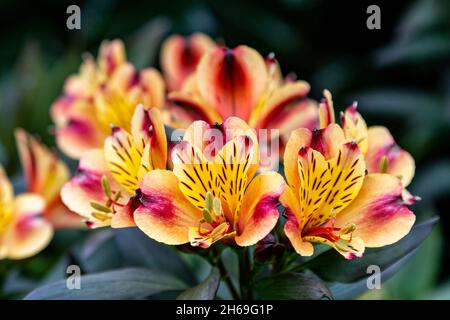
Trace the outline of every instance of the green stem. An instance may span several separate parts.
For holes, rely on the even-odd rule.
[[[240,296],[234,285],[230,276],[226,269],[222,260],[219,253],[217,256],[216,261],[216,265],[218,268],[221,274],[222,278],[225,282],[234,300],[240,300]]]
[[[250,288],[251,277],[252,273],[252,269],[249,250],[246,246],[239,254],[239,275],[241,294],[243,299],[247,300],[251,300],[253,297],[252,291]]]

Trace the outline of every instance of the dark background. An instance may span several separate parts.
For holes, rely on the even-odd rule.
[[[84,1],[76,3],[81,6],[81,31],[71,31],[66,28],[66,7],[76,2],[52,1],[0,1],[0,19],[0,159],[20,191],[22,181],[12,130],[20,126],[40,136],[49,146],[54,144],[48,112],[51,104],[61,91],[64,79],[78,69],[83,51],[96,52],[102,39],[121,38],[126,42],[129,59],[139,67],[151,65],[159,67],[159,50],[162,40],[172,33],[190,34],[199,30],[231,47],[241,44],[252,46],[264,55],[274,51],[284,73],[293,72],[312,85],[311,98],[320,99],[323,88],[331,89],[338,111],[357,99],[359,108],[369,125],[386,125],[401,146],[411,152],[416,160],[416,176],[409,189],[424,199],[413,207],[419,221],[431,215],[440,215],[441,223],[404,270],[386,283],[382,290],[366,294],[362,298],[450,298],[450,197],[450,1],[442,0],[389,1],[345,1],[305,0],[243,1],[239,0],[217,1]],[[59,261],[57,257],[71,244],[85,236],[83,232],[62,231],[58,233],[50,247],[39,256],[19,262],[0,261],[0,284],[4,284],[1,296],[10,297],[21,291],[14,286],[21,283],[25,286],[40,278]],[[367,8],[372,3],[381,7],[381,30],[368,30],[366,26]]]

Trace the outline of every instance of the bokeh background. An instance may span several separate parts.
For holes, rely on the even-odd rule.
[[[114,0],[92,0],[77,2],[81,9],[81,30],[70,31],[66,27],[66,6],[76,3],[53,0],[28,2],[1,0],[0,8],[0,159],[19,192],[24,187],[13,136],[14,127],[22,127],[37,135],[50,146],[54,146],[49,110],[51,103],[60,94],[65,77],[78,70],[82,53],[88,51],[95,54],[102,39],[122,38],[126,43],[129,59],[138,66],[159,66],[159,51],[162,41],[171,33],[189,34],[200,31],[229,46],[244,44],[252,46],[264,55],[274,51],[284,73],[293,72],[312,85],[311,98],[320,99],[323,88],[331,89],[338,111],[356,100],[369,125],[386,125],[393,133],[398,143],[415,157],[417,170],[409,191],[422,197],[423,201],[413,206],[419,221],[433,215],[440,215],[441,221],[433,233],[401,271],[383,284],[382,289],[363,294],[363,299],[450,299],[450,5],[448,0],[380,1],[275,0],[270,1],[210,0],[187,1],[183,0],[137,2]],[[120,257],[110,254],[117,244],[108,240],[108,233],[99,233],[94,237],[84,231],[60,231],[46,250],[38,256],[18,262],[0,260],[0,298],[19,298],[34,287],[62,276],[68,263],[83,260],[86,268],[95,271],[121,265]],[[381,30],[367,30],[366,25],[368,4],[378,4],[381,9]],[[102,243],[103,248],[94,254],[78,244],[89,242]]]

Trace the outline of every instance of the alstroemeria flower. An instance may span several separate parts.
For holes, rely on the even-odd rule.
[[[378,247],[391,244],[399,240],[409,232],[415,220],[415,216],[407,207],[408,202],[402,198],[403,188],[401,181],[390,174],[370,173],[366,175],[366,167],[364,156],[355,141],[349,142],[343,130],[336,124],[331,124],[325,128],[312,131],[303,128],[295,130],[288,141],[284,157],[285,176],[289,185],[281,200],[288,217],[285,227],[285,232],[298,254],[306,256],[312,255],[314,251],[312,243],[324,243],[331,246],[348,259],[362,255],[366,247]]]
[[[277,62],[272,55],[265,59],[254,49],[243,45],[232,49],[217,46],[202,57],[195,73],[187,80],[180,91],[171,92],[168,97],[172,125],[184,128],[194,120],[203,120],[209,123],[219,123],[231,116],[236,116],[249,123],[252,128],[259,129],[277,129],[276,133],[272,132],[271,140],[281,138],[281,151],[291,131],[300,127],[312,128],[316,127],[318,113],[316,103],[306,98],[310,88],[308,83],[301,81],[284,80]]]
[[[161,67],[169,90],[172,91],[181,89],[185,81],[195,70],[199,62],[203,55],[215,46],[215,42],[209,37],[200,33],[195,33],[187,37],[185,37],[178,35],[173,35],[166,39],[162,46],[161,53]]]
[[[131,132],[119,127],[113,127],[110,136],[105,140],[103,149],[93,149],[84,154],[80,161],[77,174],[62,188],[61,195],[64,203],[72,210],[85,218],[88,226],[92,228],[110,225],[115,228],[135,226],[132,215],[137,204],[135,200],[136,192],[139,187],[139,183],[144,174],[155,169],[162,169],[166,168],[167,150],[167,144],[164,126],[158,108],[146,109],[141,105],[136,108],[131,123]]]
[[[202,121],[195,122],[188,128],[183,140],[172,151],[173,171],[155,170],[145,175],[140,185],[139,207],[134,213],[134,219],[138,227],[151,238],[167,244],[178,245],[190,242],[191,245],[205,248],[220,240],[234,242],[240,246],[248,246],[254,244],[263,238],[273,229],[278,219],[278,201],[285,188],[285,182],[277,172],[267,172],[255,176],[259,161],[259,148],[256,136],[244,121],[235,117],[230,117],[217,130],[228,133],[221,140],[205,138],[205,135],[195,138],[197,132],[206,133],[215,128]],[[210,136],[217,137],[217,132],[212,132]]]
[[[59,159],[56,153],[51,151],[44,145],[31,135],[21,129],[17,129],[15,133],[17,146],[26,182],[26,188],[27,192],[40,195],[45,201],[45,210],[42,212],[45,219],[51,223],[53,227],[58,228],[78,227],[83,224],[79,216],[69,210],[62,202],[60,195],[60,191],[63,185],[69,180],[70,174],[68,169],[65,163]]]
[[[104,138],[108,137],[110,125],[120,126],[129,131],[131,120],[136,105],[143,104],[146,108],[155,107],[164,107],[164,82],[159,72],[152,68],[137,71],[132,64],[126,62],[125,50],[122,42],[118,40],[108,42],[101,44],[97,65],[91,55],[86,56],[78,74],[68,78],[65,84],[63,95],[56,100],[51,109],[51,116],[56,127],[55,131],[58,146],[64,153],[73,158],[79,158],[85,151],[103,146]]]
[[[36,254],[47,246],[51,239],[53,234],[53,229],[50,223],[44,219],[43,215],[45,208],[46,200],[37,194],[29,193],[21,194],[15,197],[12,185],[6,176],[2,166],[0,166],[0,259],[8,258],[13,259],[21,259],[29,257]]]
[[[356,141],[360,150],[365,155],[366,168],[369,173],[387,173],[398,177],[402,182],[404,187],[407,187],[413,178],[415,170],[415,164],[414,160],[410,154],[398,146],[387,128],[380,126],[367,127],[366,123],[363,118],[357,111],[357,103],[355,102],[340,114],[340,119],[347,141]],[[324,94],[325,97],[320,104],[320,127],[325,128],[330,124],[335,122],[334,109],[331,93],[325,89]]]

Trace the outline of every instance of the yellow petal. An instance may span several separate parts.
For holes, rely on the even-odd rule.
[[[219,197],[219,192],[217,185],[216,169],[213,164],[208,162],[202,153],[198,148],[186,141],[182,141],[173,148],[172,155],[172,160],[174,165],[173,172],[179,181],[179,188],[189,202],[201,210],[202,208],[203,210],[206,197],[206,193],[210,191],[214,197]]]
[[[104,150],[104,154],[107,165],[112,175],[117,182],[132,194],[137,189],[143,171],[147,172],[152,169],[149,165],[149,161],[142,162],[144,150],[141,145],[136,144],[130,134],[121,128],[116,127],[112,129],[112,134],[105,141]],[[144,160],[149,158],[145,157]],[[149,152],[147,147],[147,153]]]
[[[240,211],[240,206],[243,200],[244,193],[247,186],[253,177],[248,175],[251,165],[258,165],[255,162],[255,156],[252,139],[247,136],[239,136],[227,142],[214,159],[214,165],[218,183],[221,188],[217,188],[221,199],[226,204],[224,207],[225,214],[228,218],[228,221],[235,223],[237,220],[235,215]]]
[[[328,180],[323,180],[319,188],[321,191],[317,195],[317,199],[311,198],[311,202],[314,203],[319,199],[321,199],[320,205],[316,212],[321,213],[318,215],[313,213],[308,216],[303,217],[306,226],[311,226],[320,225],[326,221],[331,217],[337,214],[352,202],[358,194],[363,183],[365,172],[365,166],[364,159],[356,144],[352,143],[346,143],[339,152],[337,157],[329,160],[329,176]],[[312,188],[308,188],[305,193],[311,192]],[[318,171],[317,174],[323,174]]]
[[[367,151],[368,145],[368,131],[366,123],[360,114],[356,110],[356,103],[346,109],[344,114],[341,117],[341,123],[343,127],[346,139],[349,141],[353,141],[357,143],[359,148],[364,155]]]

